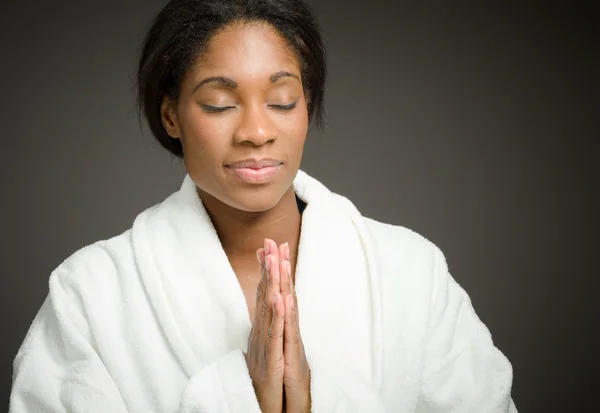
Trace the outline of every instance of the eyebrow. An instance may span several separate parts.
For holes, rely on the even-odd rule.
[[[270,77],[270,82],[273,83],[277,82],[279,79],[287,77],[291,77],[296,79],[299,81],[301,80],[294,74],[284,71],[278,71],[280,72],[273,73]]]
[[[226,87],[233,89],[237,88],[238,84],[233,80],[227,77],[221,76],[212,76],[204,79],[194,87],[192,93],[202,86],[209,83],[218,83]],[[280,71],[272,74],[269,79],[271,83],[276,83],[279,79],[287,77],[291,77],[296,79],[299,81],[301,80],[294,74],[284,71]]]

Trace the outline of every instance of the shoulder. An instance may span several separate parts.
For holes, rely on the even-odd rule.
[[[78,250],[67,258],[51,273],[49,281],[51,297],[68,291],[79,296],[85,291],[93,291],[100,293],[108,288],[118,287],[122,277],[126,277],[135,272],[135,261],[131,239],[131,228],[124,232],[111,238],[95,242]]]
[[[50,277],[51,285],[53,280],[65,285],[88,287],[120,282],[124,278],[137,273],[135,254],[135,239],[134,235],[136,223],[141,220],[154,220],[159,221],[167,219],[163,214],[158,213],[166,208],[162,207],[178,193],[176,192],[161,202],[146,208],[137,215],[130,228],[113,237],[96,241],[76,251],[66,258],[52,273]]]
[[[355,221],[362,221],[366,234],[374,245],[378,255],[391,256],[397,256],[402,254],[431,259],[440,259],[445,260],[443,253],[437,245],[418,232],[401,225],[386,223],[363,215],[350,200],[343,196],[338,194],[334,194],[334,198],[338,204],[348,211]]]
[[[436,289],[435,285],[440,281],[444,281],[445,275],[448,271],[445,255],[435,243],[416,231],[403,226],[386,223],[362,215],[350,200],[336,193],[335,197],[338,204],[349,212],[363,240],[368,255],[375,258],[377,269],[382,287],[396,292],[401,291],[414,293],[414,295],[429,294]]]
[[[112,309],[107,305],[117,294],[121,288],[119,284],[121,279],[128,276],[131,269],[135,267],[130,239],[130,229],[112,238],[95,242],[78,250],[65,259],[50,275],[48,281],[49,293],[37,313],[15,358],[15,369],[17,369],[20,361],[26,353],[31,353],[34,341],[40,345],[50,340],[49,335],[56,335],[58,330],[62,333],[76,331],[91,341],[92,333],[88,316],[91,312],[101,312],[106,319]]]
[[[400,225],[386,223],[370,218],[365,217],[364,219],[371,235],[378,248],[383,250],[385,254],[397,254],[402,251],[409,254],[432,258],[440,258],[443,254],[439,247],[435,243],[416,231]]]
[[[403,279],[412,283],[426,284],[433,288],[437,275],[447,273],[446,257],[442,251],[436,244],[417,232],[403,226],[384,223],[370,218],[364,218],[366,226],[369,230],[374,249],[380,263],[381,274],[385,278]]]

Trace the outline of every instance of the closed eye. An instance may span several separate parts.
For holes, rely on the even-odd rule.
[[[233,106],[228,106],[222,107],[212,106],[203,104],[200,106],[204,109],[203,110],[209,113],[220,113],[226,111],[227,109],[236,108]]]
[[[297,103],[298,102],[294,102],[288,105],[268,105],[271,107],[278,110],[291,110],[295,108]]]
[[[202,104],[201,106],[205,112],[210,113],[221,113],[229,109],[235,108],[235,106],[227,106],[221,107]],[[294,102],[287,105],[269,105],[269,107],[279,110],[289,111],[295,108],[298,102]]]

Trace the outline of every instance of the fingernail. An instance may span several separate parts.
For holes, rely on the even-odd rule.
[[[268,255],[270,251],[269,250],[270,242],[269,244],[269,239],[265,239],[264,244],[265,255]]]
[[[265,265],[268,272],[270,269],[270,261],[269,256],[266,256],[265,259]]]
[[[284,254],[285,259],[289,260],[289,246],[288,242],[287,242],[283,244],[283,248]]]

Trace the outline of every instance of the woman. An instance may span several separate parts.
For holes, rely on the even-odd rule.
[[[157,15],[143,45],[138,68],[139,104],[155,137],[170,153],[182,157],[188,173],[180,190],[158,205],[139,214],[130,230],[77,251],[51,274],[49,293],[15,359],[10,411],[15,412],[429,412],[517,412],[510,396],[512,368],[472,309],[468,296],[449,275],[443,254],[432,243],[405,228],[384,224],[361,216],[350,201],[331,192],[299,169],[309,121],[321,122],[326,69],[323,42],[313,14],[300,0],[173,0]]]

